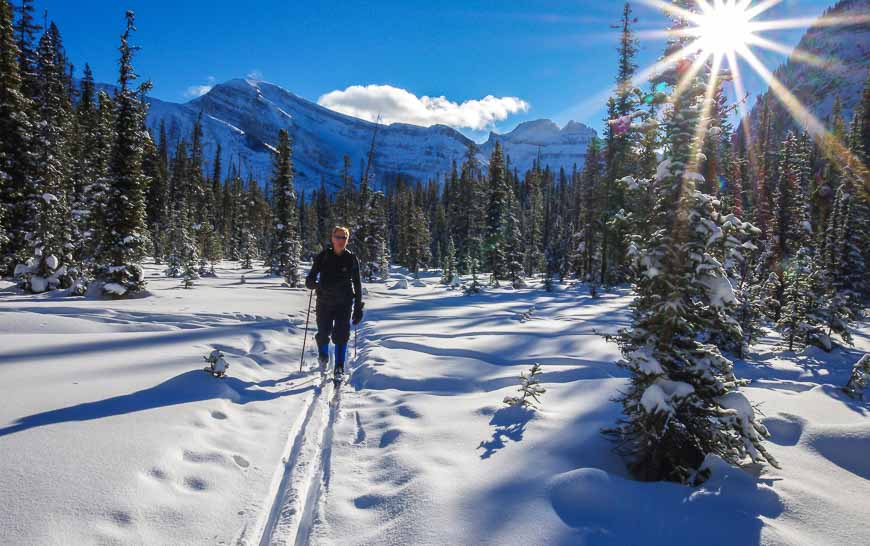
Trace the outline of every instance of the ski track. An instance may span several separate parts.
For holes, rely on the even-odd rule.
[[[299,546],[308,544],[310,534],[320,510],[322,492],[328,489],[330,477],[330,466],[335,422],[339,414],[341,385],[337,389],[327,375],[316,390],[306,410],[305,417],[297,430],[284,464],[280,482],[272,496],[273,501],[258,544],[262,546],[293,544]]]

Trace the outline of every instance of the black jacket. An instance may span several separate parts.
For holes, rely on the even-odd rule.
[[[317,293],[319,305],[349,304],[354,300],[357,306],[363,301],[358,258],[346,248],[341,255],[336,255],[331,244],[315,257],[312,267],[306,279],[306,285],[311,285],[314,281],[318,281]]]

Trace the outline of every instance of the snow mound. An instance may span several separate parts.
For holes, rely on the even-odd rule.
[[[783,511],[783,505],[773,488],[761,483],[744,471],[731,467],[718,458],[709,457],[707,463],[713,472],[713,477],[700,487],[692,488],[666,482],[637,482],[594,468],[582,468],[557,475],[548,482],[549,499],[554,510],[565,524],[581,531],[586,539],[577,542],[592,544],[696,544],[699,536],[706,536],[718,544],[758,543],[758,530],[762,524],[761,517],[775,517]],[[728,529],[727,540],[723,534],[718,540],[708,534],[709,529]]]
[[[399,279],[390,289],[394,290],[399,289],[407,289],[409,288],[409,284],[407,280],[408,279]]]

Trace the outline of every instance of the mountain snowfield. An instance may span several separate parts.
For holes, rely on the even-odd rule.
[[[869,544],[870,536],[870,403],[851,400],[839,391],[860,352],[870,350],[870,324],[855,331],[856,348],[786,353],[769,336],[735,367],[738,376],[753,379],[743,392],[758,406],[772,435],[768,446],[783,468],[736,468],[711,458],[712,478],[700,487],[632,481],[600,429],[616,423],[621,409],[612,399],[627,381],[616,346],[601,336],[627,325],[631,293],[620,289],[593,299],[582,284],[560,286],[550,294],[529,278],[530,290],[492,289],[471,297],[438,284],[435,270],[416,283],[397,268],[388,284],[366,284],[367,315],[350,350],[350,383],[338,392],[314,370],[313,336],[307,340],[305,366],[299,371],[308,293],[284,287],[262,269],[240,270],[237,263],[222,262],[216,278],[201,280],[189,291],[152,264],[146,267],[150,293],[139,299],[110,301],[57,294],[25,295],[6,283],[0,287],[0,465],[0,536],[4,545],[86,544],[476,544]],[[502,398],[515,393],[517,375],[537,361],[543,368],[542,409],[534,413],[505,408]],[[230,365],[228,377],[219,380],[203,372],[203,355],[220,348]]]
[[[272,172],[272,146],[276,143],[279,129],[286,128],[293,139],[293,156],[297,188],[312,190],[323,182],[329,190],[339,187],[344,155],[349,155],[353,174],[358,180],[370,149],[376,124],[336,112],[306,100],[274,84],[252,79],[235,79],[214,86],[209,92],[182,105],[149,98],[150,108],[146,123],[156,137],[162,121],[172,142],[180,138],[190,139],[194,122],[202,112],[205,158],[212,159],[218,143],[222,148],[224,177],[235,165],[245,177],[250,174],[265,184]],[[443,125],[424,127],[401,123],[392,123],[378,128],[374,166],[380,181],[400,175],[423,182],[449,174],[454,161],[460,164],[471,141],[453,128]],[[502,142],[513,166],[521,173],[530,168],[539,152],[543,163],[556,171],[563,167],[569,174],[574,165],[581,169],[587,144],[595,135],[595,131],[578,122],[569,122],[561,129],[549,119],[522,123],[511,132],[501,135],[491,133],[488,141],[482,145],[480,158],[485,164],[496,139]]]

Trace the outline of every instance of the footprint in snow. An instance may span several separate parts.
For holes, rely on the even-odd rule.
[[[217,452],[197,452],[189,450],[185,450],[183,454],[183,459],[186,461],[196,463],[224,463],[226,460],[225,456],[221,453]]]
[[[125,527],[129,526],[133,524],[133,519],[130,513],[123,511],[118,510],[112,511],[109,515],[110,519],[115,523],[120,526]]]
[[[184,484],[190,489],[196,491],[205,491],[208,487],[208,483],[204,479],[197,477],[193,476],[189,476],[184,479]]]
[[[402,405],[397,408],[398,414],[402,416],[407,418],[416,419],[420,417],[419,413],[410,407],[406,405]]]
[[[163,469],[155,467],[149,470],[148,474],[152,477],[159,480],[166,480],[168,477],[167,473]]]
[[[397,429],[391,429],[383,433],[380,442],[379,447],[383,448],[388,446],[395,442],[401,434],[401,431]]]
[[[371,494],[366,494],[368,495],[363,495],[354,499],[354,504],[356,508],[363,509],[368,509],[383,504],[385,500],[383,496]]]
[[[224,420],[228,418],[226,414],[223,412],[215,410],[217,411],[211,411],[211,416],[215,419],[220,420]]]
[[[233,455],[232,457],[235,462],[238,466],[242,468],[246,468],[250,466],[250,462],[247,459],[240,455]]]

